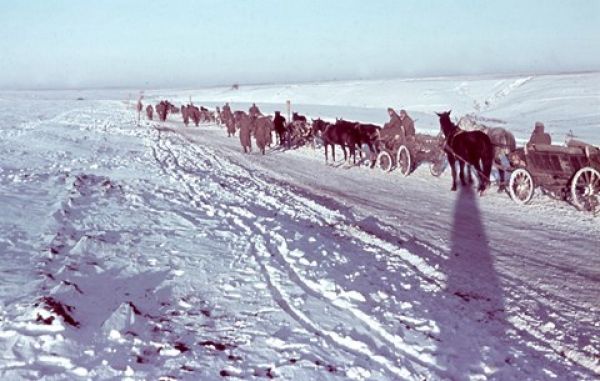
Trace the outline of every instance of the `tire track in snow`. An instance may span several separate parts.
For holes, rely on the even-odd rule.
[[[369,345],[364,341],[366,336],[354,341],[364,347],[360,352],[374,358],[385,359],[385,355],[378,353],[380,348],[387,346],[394,348],[397,358],[410,358],[412,362],[430,370],[436,368],[432,357],[416,352],[410,345],[404,344],[401,337],[387,332],[380,323],[357,308],[348,300],[343,301],[338,298],[324,294],[318,287],[314,287],[293,268],[291,263],[276,246],[270,245],[271,249],[266,252],[276,253],[277,263],[272,260],[265,264],[261,256],[256,258],[271,284],[275,284],[271,270],[278,268],[294,280],[294,286],[306,294],[316,298],[335,309],[351,316],[353,322],[360,322],[365,331],[377,338],[378,344],[372,338]],[[226,175],[237,180],[250,178],[252,184],[245,184],[261,196],[254,198],[264,201],[266,205],[260,205],[266,210],[277,207],[284,198],[288,204],[291,197],[294,201],[292,211],[303,211],[308,214],[307,218],[317,222],[322,226],[327,226],[348,238],[348,232],[361,238],[360,244],[368,244],[374,239],[356,227],[347,228],[343,223],[341,228],[336,227],[345,218],[341,214],[313,201],[294,194],[277,194],[275,190],[282,192],[280,188],[268,184],[235,166],[232,174],[232,163],[223,164],[224,159],[213,157],[211,163],[217,163],[219,177]],[[169,139],[175,140],[174,136],[165,136],[158,131],[156,141],[156,147],[170,156],[159,160],[162,166],[171,166],[169,170],[165,169],[165,173],[176,171],[191,172],[181,165],[180,160],[171,148],[165,146],[172,144]],[[252,212],[248,215],[234,210],[236,215],[235,221],[247,234],[258,233],[253,235],[259,237],[265,234],[269,227],[254,222],[254,228],[250,227],[256,216]],[[205,157],[210,154],[205,148],[192,146],[182,147],[186,142],[181,140],[174,151],[181,151],[183,157]],[[396,365],[385,366],[396,376],[408,374]],[[377,247],[381,249],[398,251],[398,248],[379,240]],[[243,203],[242,190],[237,188],[235,194],[229,194],[234,200]],[[301,323],[306,327],[306,316],[296,311],[293,317]],[[328,331],[329,338],[339,345],[342,341],[335,332]],[[314,331],[322,335],[325,331],[314,322],[308,325]],[[188,191],[198,194],[189,181],[184,181]],[[418,259],[409,257],[409,261],[416,262],[415,268],[425,266]],[[282,299],[276,295],[283,295],[279,288],[272,291],[281,305]],[[409,364],[412,374],[420,373]],[[285,237],[277,235],[279,242],[285,242]],[[287,305],[286,310],[292,309],[290,301],[286,301]],[[350,294],[342,289],[340,294]],[[156,150],[153,155],[158,159]],[[264,243],[259,247],[266,248]],[[265,222],[265,217],[259,219]],[[245,225],[239,221],[246,221]],[[265,193],[264,189],[271,191]],[[182,179],[181,175],[175,175]],[[270,254],[266,258],[272,258]],[[369,348],[368,354],[365,348]],[[397,364],[403,367],[407,365]]]
[[[316,213],[312,205],[318,201],[306,197],[306,193],[287,184],[269,182],[262,176],[240,163],[236,163],[231,155],[216,155],[212,149],[198,145],[195,141],[184,135],[181,139],[183,144],[195,145],[188,154],[204,158],[211,157],[213,162],[220,164],[219,169],[238,178],[251,179],[251,185],[266,193],[264,203],[268,207],[277,207],[277,202],[269,202],[269,196],[284,201],[294,207],[284,207],[282,213],[287,213],[291,210],[303,210],[295,215],[291,214],[292,218],[301,219],[311,218],[321,226],[327,226],[339,233],[341,237],[365,237],[361,240],[364,244],[373,246],[376,241],[379,249],[394,257],[400,257],[403,261],[406,256],[399,247],[377,234],[373,234],[354,220],[351,215],[335,210],[328,209],[327,204],[321,203],[318,207],[323,209]],[[593,372],[598,373],[598,362],[592,346],[587,345],[587,349],[577,345],[577,339],[566,345],[559,332],[554,333],[546,326],[542,327],[524,306],[516,302],[521,298],[513,296],[512,301],[507,307],[514,312],[514,318],[509,319],[510,324],[504,328],[518,332],[509,336],[521,346],[535,348],[535,352],[551,358],[562,366],[567,364],[580,366]],[[419,274],[420,279],[431,284],[430,292],[444,291],[444,274],[434,272],[434,276],[429,276],[426,266],[432,266],[419,256],[414,256],[414,262],[407,261],[406,264],[412,264],[412,274]],[[314,288],[311,279],[306,279],[302,285],[303,276],[293,266],[295,259],[280,255],[279,249],[271,249],[280,263],[287,262],[288,273],[305,292],[312,292]],[[532,290],[509,279],[505,279],[513,295],[515,291],[523,292],[533,302],[541,302],[541,306],[547,305],[550,312],[554,309],[542,290]],[[435,248],[428,247],[427,243],[409,240],[410,247],[424,246],[427,251],[436,252]],[[324,300],[328,300],[326,292],[320,296]],[[519,350],[511,345],[509,349]],[[448,307],[459,305],[455,302]],[[435,336],[427,336],[435,341]],[[559,319],[565,323],[569,320]],[[425,267],[426,271],[418,271]],[[318,288],[317,293],[323,292]],[[255,191],[254,195],[261,193]],[[268,230],[272,235],[272,229]]]

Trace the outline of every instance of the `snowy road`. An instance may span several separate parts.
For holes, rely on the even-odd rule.
[[[227,138],[220,127],[182,128],[179,123],[134,125],[132,112],[116,101],[28,100],[26,111],[21,101],[1,100],[5,123],[2,127],[0,189],[3,201],[0,297],[0,374],[5,378],[41,378],[218,379],[226,375],[246,379],[467,380],[561,380],[597,378],[600,373],[600,225],[598,219],[581,213],[567,205],[539,195],[528,208],[513,204],[507,196],[491,193],[480,199],[467,189],[451,194],[449,177],[433,178],[424,167],[406,179],[361,167],[325,166],[322,154],[309,148],[285,152],[273,149],[265,156],[240,154],[238,138]]]

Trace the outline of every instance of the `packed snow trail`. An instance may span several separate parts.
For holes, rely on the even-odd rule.
[[[240,154],[238,137],[229,139],[220,127],[183,128],[179,122],[134,124],[134,113],[116,101],[1,102],[7,123],[2,129],[0,188],[8,207],[2,220],[4,261],[0,316],[0,373],[4,378],[97,379],[220,379],[224,376],[244,378],[393,380],[534,379],[594,379],[598,376],[600,265],[598,254],[599,220],[538,195],[530,207],[515,206],[506,196],[490,193],[481,199],[466,189],[451,194],[447,174],[437,180],[423,167],[406,179],[363,167],[325,166],[321,151],[305,148],[295,151],[270,150],[266,156]],[[36,110],[34,121],[20,113],[24,104]]]
[[[508,301],[502,301],[502,297],[503,291],[499,283],[498,277],[495,273],[494,265],[489,257],[491,249],[482,245],[477,242],[485,232],[482,221],[478,221],[478,209],[477,202],[469,192],[460,196],[456,208],[456,214],[461,216],[454,220],[460,220],[465,219],[468,221],[463,226],[455,227],[452,232],[454,244],[450,252],[464,251],[468,249],[468,253],[474,253],[478,255],[483,255],[482,259],[474,260],[473,256],[468,256],[464,259],[460,260],[444,255],[440,249],[432,248],[432,246],[421,241],[417,244],[411,245],[417,250],[412,250],[420,255],[418,257],[420,263],[423,257],[433,260],[442,256],[446,261],[450,257],[450,261],[444,263],[443,261],[436,261],[438,266],[429,266],[424,270],[420,270],[418,262],[416,265],[409,262],[415,269],[411,273],[420,273],[424,275],[417,284],[427,282],[435,287],[436,283],[443,283],[443,279],[437,282],[435,276],[431,276],[430,273],[436,274],[441,272],[434,269],[444,266],[448,268],[448,262],[454,267],[448,273],[452,276],[447,276],[449,285],[448,283],[445,288],[453,291],[451,301],[458,304],[450,307],[436,308],[436,312],[452,310],[452,315],[465,308],[462,304],[475,301],[475,303],[491,304],[491,306],[485,306],[481,312],[479,305],[474,312],[468,309],[466,315],[471,312],[473,316],[469,317],[476,322],[472,324],[480,323],[489,324],[490,321],[495,321],[499,320],[504,324],[508,324],[508,322],[502,322],[503,319],[509,319],[514,321],[514,325],[509,329],[505,327],[500,329],[507,330],[509,334],[513,334],[525,344],[530,340],[546,340],[551,334],[551,327],[559,325],[565,328],[574,322],[568,319],[579,314],[576,306],[570,306],[567,302],[559,306],[563,309],[549,314],[549,317],[559,320],[558,324],[552,321],[544,322],[544,326],[539,328],[535,326],[541,323],[538,316],[528,316],[527,311],[519,311],[516,315],[507,317],[506,312],[502,310],[507,307],[502,305],[503,303],[509,305],[514,302],[513,298],[507,297]],[[548,309],[546,308],[555,309],[552,305],[561,302],[550,299],[544,292],[536,292],[529,289],[529,285],[524,284],[520,284],[518,278],[511,281],[515,289],[512,292],[515,298],[519,299],[528,294],[532,298],[527,302],[539,304],[541,308]],[[564,356],[571,357],[573,360],[582,362],[584,366],[588,366],[593,369],[597,366],[593,356],[594,346],[588,348],[592,350],[592,354],[587,356],[577,352],[570,352],[568,348],[563,347],[559,339],[555,342],[550,339],[548,343],[549,356]],[[389,227],[389,225],[376,220],[371,217],[362,219],[362,221],[353,215],[350,220],[354,222],[348,225],[359,225],[363,222],[367,221],[367,231],[372,230],[378,232],[391,240],[397,241],[397,237],[406,238],[409,243],[411,239],[406,232],[389,230],[385,232],[384,227]],[[319,199],[323,200],[325,205],[332,204],[336,206],[332,209],[335,211],[351,209],[324,197],[323,196],[324,191],[331,187],[331,181],[324,177],[317,176],[320,179],[324,179],[319,186],[312,186],[312,189],[318,193],[311,196],[314,199]],[[584,270],[582,276],[584,281],[591,282],[593,287],[583,295],[590,298],[583,301],[593,312],[597,317],[597,309],[594,305],[593,301],[598,291],[597,284],[598,276],[592,272],[589,276]],[[465,340],[463,352],[468,354],[465,359],[474,354],[469,351],[476,351],[481,345],[474,344],[467,338],[456,337],[466,335],[465,328],[460,328],[457,336],[449,335],[447,340],[451,342],[453,347],[459,346],[461,340]],[[203,143],[209,141],[214,144],[213,135],[212,131],[196,131],[192,130],[185,130],[184,134],[194,136],[199,141]],[[275,166],[269,168],[265,161],[270,159],[263,159],[259,156],[250,156],[250,160],[244,163],[248,166],[255,167],[252,158],[263,165],[262,171],[256,168],[250,170],[255,173],[268,173],[273,170]],[[302,174],[290,173],[286,173],[286,165],[280,162],[281,157],[273,156],[273,161],[277,161],[276,165],[277,170],[282,176],[289,175],[295,177]],[[297,163],[290,164],[290,167],[299,168],[303,168],[308,174],[316,169],[306,163],[306,157],[301,156],[299,159],[304,161],[304,166]],[[224,157],[232,156],[237,157],[243,160],[247,158],[237,153],[224,152],[221,145],[219,152],[219,160],[224,162]],[[591,319],[586,322],[582,321],[582,327],[586,324],[591,324],[588,329],[588,333],[593,335],[597,328],[595,320]],[[394,218],[396,213],[396,209],[388,205],[387,209],[385,209],[385,216]],[[351,196],[351,200],[344,200],[345,197],[341,196],[339,192],[335,194],[336,198],[346,201],[350,201],[354,206],[358,207],[356,199]],[[380,238],[375,234],[367,234],[369,237],[365,240],[370,243],[377,242]],[[475,332],[469,332],[468,336],[472,336],[476,339],[480,334],[470,325],[467,330]],[[584,330],[576,333],[581,336],[574,340],[574,344],[578,345],[579,341],[584,337],[588,337]],[[597,231],[597,227],[595,232],[590,233],[590,246],[594,247]],[[441,321],[447,320],[452,322],[455,318],[442,315],[437,318]],[[311,176],[311,179],[305,182],[298,178],[298,183],[308,184],[315,180],[315,176]],[[283,205],[288,205],[293,197],[283,198]],[[492,345],[488,343],[485,347],[493,349],[502,347],[502,345]],[[237,151],[238,149],[235,139],[231,139],[235,141],[230,147],[233,151]],[[368,265],[365,271],[361,266],[361,274],[363,277],[370,267],[377,267]],[[271,179],[266,182],[273,187],[273,183],[277,183],[279,180]],[[353,238],[360,237],[362,232],[353,231]],[[508,356],[500,361],[511,363],[513,360]],[[461,360],[454,359],[453,364],[465,363],[464,358]],[[436,299],[428,302],[439,307],[439,301]],[[415,298],[418,292],[413,288],[410,297]],[[453,271],[466,273],[464,277],[456,274],[452,274]],[[538,364],[533,368],[538,368],[539,371],[546,371]],[[507,279],[502,279],[505,283],[510,284],[511,280],[508,276]],[[475,290],[471,293],[460,290],[462,289],[471,289]],[[377,274],[372,277],[366,277],[372,279],[377,279],[381,276]],[[549,377],[552,371],[547,374],[539,375],[539,377]],[[360,290],[369,289],[368,286],[361,285]],[[489,287],[487,296],[481,291]],[[340,223],[338,220],[335,224],[338,230],[340,229]],[[469,280],[470,277],[481,282],[473,284],[473,280]],[[476,234],[477,239],[473,239],[467,236]],[[304,193],[300,190],[295,190],[293,194]],[[511,352],[515,349],[506,349],[506,354]],[[398,304],[402,303],[402,299],[395,299]],[[305,210],[305,207],[293,208],[299,210]],[[388,253],[393,253],[394,245],[391,243],[392,249]],[[563,312],[568,318],[561,319]],[[386,257],[390,260],[394,258],[388,254]],[[550,269],[540,268],[540,270],[547,271],[551,271]],[[397,316],[403,316],[407,313],[398,313]],[[384,189],[379,192],[385,194],[388,193]],[[286,157],[285,161],[292,161],[294,160]],[[411,254],[409,250],[406,256],[410,258]],[[463,369],[460,371],[465,373],[470,370]],[[366,205],[362,205],[367,207],[371,206],[370,201]],[[365,193],[354,189],[355,193]],[[362,250],[369,252],[368,246]],[[521,309],[519,305],[510,307]],[[431,294],[428,294],[426,298],[431,299]],[[544,245],[540,245],[537,249],[542,249]],[[562,332],[557,332],[558,336],[562,336]],[[376,211],[370,210],[372,216]],[[401,274],[406,278],[407,272]],[[452,284],[449,280],[453,280],[456,284]],[[366,173],[362,173],[358,176],[364,176]],[[487,340],[493,338],[493,334],[492,337],[486,337]],[[397,246],[394,248],[397,250],[401,247]],[[580,238],[585,241],[585,236]],[[347,184],[350,188],[353,184]],[[377,249],[381,250],[381,244]],[[470,319],[465,315],[464,319]],[[466,229],[466,233],[461,231]],[[535,239],[528,238],[530,241]],[[351,268],[347,271],[352,272]],[[398,181],[407,181],[404,179]],[[387,286],[379,284],[378,286]],[[322,165],[319,161],[318,165]],[[192,141],[192,144],[197,142]],[[390,270],[394,271],[393,267]],[[544,302],[549,304],[544,305]],[[259,164],[255,166],[262,166]],[[571,311],[572,315],[568,312]]]

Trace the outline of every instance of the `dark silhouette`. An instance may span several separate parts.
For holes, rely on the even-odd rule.
[[[280,146],[284,145],[285,141],[286,141],[285,137],[286,133],[286,120],[280,113],[280,111],[275,111],[275,116],[273,120],[274,128],[275,131],[278,137]]]
[[[330,145],[332,149],[332,157],[335,162],[335,145],[341,146],[344,154],[344,160],[348,161],[348,155],[346,151],[346,147],[350,150],[350,155],[354,157],[354,163],[355,161],[355,149],[359,142],[359,139],[355,123],[337,119],[336,124],[332,124],[319,119],[313,121],[313,134],[321,136],[325,150],[326,163],[328,163],[328,149]]]
[[[379,144],[381,127],[373,124],[356,123],[355,128],[357,129],[359,142],[359,146],[366,145],[368,146],[370,154],[370,167],[373,168],[376,162],[376,158],[379,152]],[[361,152],[361,158],[362,156],[362,149]]]
[[[475,168],[479,176],[480,181],[479,190],[482,195],[490,182],[490,177],[491,169],[494,158],[494,148],[488,135],[481,131],[466,131],[461,129],[450,120],[450,111],[447,112],[436,113],[439,117],[440,127],[445,137],[444,151],[446,152],[452,175],[452,191],[456,191],[456,171],[455,162],[459,162],[461,184],[466,185],[464,178],[464,165],[467,164]]]

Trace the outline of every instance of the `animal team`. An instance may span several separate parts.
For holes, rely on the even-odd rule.
[[[238,133],[243,153],[249,153],[252,149],[251,137],[254,136],[257,147],[263,155],[273,143],[272,132],[274,131],[280,146],[287,148],[300,146],[320,136],[325,150],[325,160],[329,161],[328,148],[332,147],[332,157],[335,162],[335,146],[339,145],[342,149],[347,162],[351,157],[356,164],[356,149],[365,146],[369,147],[371,167],[375,166],[377,155],[382,149],[393,150],[402,145],[411,144],[418,145],[424,135],[416,134],[413,120],[403,108],[398,114],[392,107],[387,109],[389,120],[383,127],[375,125],[337,119],[334,124],[320,119],[312,120],[310,127],[305,116],[294,113],[289,124],[279,111],[275,111],[274,116],[264,116],[256,104],[252,104],[247,113],[241,110],[233,111],[228,103],[214,111],[190,104],[178,108],[167,100],[163,100],[155,106],[147,105],[145,109],[147,120],[153,120],[155,111],[160,121],[166,121],[169,114],[181,114],[184,123],[187,127],[191,120],[196,126],[204,122],[214,123],[225,126],[228,136],[231,137]],[[489,185],[492,166],[496,166],[500,176],[499,191],[504,191],[505,185],[503,158],[516,148],[514,136],[504,128],[481,128],[470,131],[464,130],[451,121],[449,112],[438,113],[443,140],[441,148],[446,153],[452,174],[452,190],[456,190],[456,164],[458,164],[461,184],[466,185],[464,167],[469,168],[468,181],[471,181],[471,167],[479,177],[479,190],[482,195]],[[528,144],[551,144],[550,136],[544,132],[544,124],[537,122]],[[138,114],[144,108],[140,99],[137,105]]]

